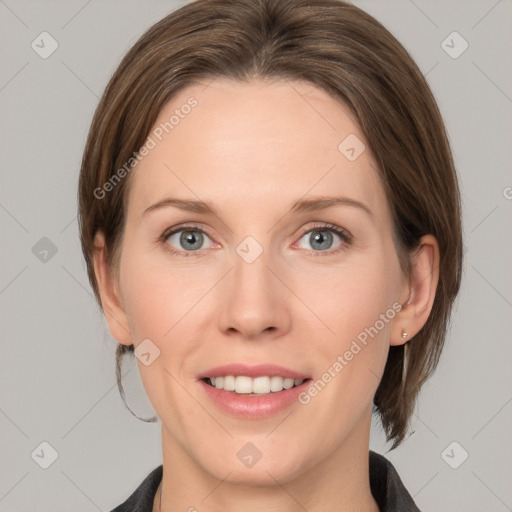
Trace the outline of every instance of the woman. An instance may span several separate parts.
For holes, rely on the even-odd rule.
[[[198,0],[177,10],[150,28],[126,55],[108,85],[95,114],[84,153],[79,184],[79,212],[81,241],[91,284],[117,345],[117,380],[122,394],[120,365],[124,353],[136,354],[143,385],[162,425],[163,462],[116,511],[270,510],[409,511],[418,510],[390,462],[368,449],[372,411],[379,415],[388,439],[397,447],[405,436],[418,391],[437,365],[461,277],[462,243],[458,181],[442,119],[424,77],[400,43],[377,21],[355,6],[336,0]]]

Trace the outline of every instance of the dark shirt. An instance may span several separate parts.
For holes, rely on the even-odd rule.
[[[384,457],[370,450],[369,468],[371,492],[378,505],[381,512],[420,512],[401,480],[393,465]],[[144,479],[140,485],[129,497],[126,501],[110,512],[152,512],[154,498],[163,475],[163,466],[161,465],[156,468]]]

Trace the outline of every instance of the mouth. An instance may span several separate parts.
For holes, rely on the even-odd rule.
[[[312,380],[311,376],[284,367],[271,364],[263,364],[255,366],[250,366],[243,364],[229,364],[208,370],[197,377],[205,396],[222,412],[244,419],[259,419],[266,418],[292,407],[298,403],[298,396],[309,384]]]
[[[301,386],[305,382],[311,380],[310,378],[298,379],[294,379],[290,377],[274,376],[260,376],[253,378],[248,376],[240,375],[236,376],[232,375],[225,375],[227,376],[207,377],[200,379],[208,385],[217,389],[230,392],[241,395],[252,396],[264,396],[272,393],[276,393]]]

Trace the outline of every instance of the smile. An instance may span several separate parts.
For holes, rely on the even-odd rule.
[[[262,364],[254,366],[236,363],[211,368],[198,376],[198,381],[209,402],[222,412],[231,416],[247,419],[262,419],[272,416],[297,404],[299,395],[309,384],[312,379],[310,375],[277,365],[271,364]]]
[[[305,379],[295,379],[287,377],[275,376],[261,376],[254,378],[247,376],[238,376],[229,375],[225,376],[211,377],[205,379],[206,383],[217,389],[234,392],[238,394],[265,395],[271,393],[279,392],[288,389],[301,385]]]

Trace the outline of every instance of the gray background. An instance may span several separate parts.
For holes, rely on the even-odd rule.
[[[167,1],[42,1],[0,0],[0,126],[1,162],[0,215],[2,258],[0,268],[1,357],[0,364],[0,511],[107,511],[123,501],[161,460],[160,424],[141,423],[123,407],[115,384],[114,365],[115,341],[111,339],[89,288],[79,244],[76,217],[76,191],[79,165],[88,127],[102,91],[120,59],[145,29],[182,3]],[[355,1],[378,19],[404,44],[427,77],[442,110],[451,140],[462,187],[466,256],[463,285],[445,351],[436,374],[423,389],[413,421],[413,433],[401,447],[387,455],[396,466],[409,491],[424,512],[484,512],[512,510],[512,385],[510,332],[512,325],[511,149],[512,71],[512,4],[511,0],[439,1],[416,0],[386,1]],[[141,385],[136,365],[125,361],[127,401],[139,416],[151,417],[154,413]],[[447,54],[441,43],[455,30],[469,43],[469,48],[456,59]],[[45,60],[30,45],[45,30],[58,42],[58,49]],[[44,440],[54,448],[59,456],[46,470],[39,466],[44,457],[36,457]],[[372,448],[385,454],[388,448],[377,426],[372,430]],[[464,449],[470,455],[456,470],[449,466],[460,464]],[[449,42],[453,51],[461,48],[461,39]],[[45,262],[38,251],[50,248]],[[58,251],[53,255],[49,244],[46,236]],[[457,445],[444,451],[455,440]]]

